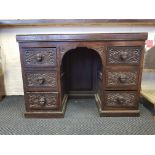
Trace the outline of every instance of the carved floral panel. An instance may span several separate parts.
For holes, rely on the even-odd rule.
[[[27,98],[30,110],[31,109],[56,109],[58,105],[58,94],[56,93],[27,93]]]
[[[121,46],[123,47],[119,46],[111,46],[113,47],[108,47],[108,63],[115,64],[119,64],[123,63],[130,64],[139,64],[140,62],[141,55],[142,49],[141,47],[131,47],[129,46],[125,47]]]
[[[106,105],[109,106],[117,106],[115,107],[120,106],[135,106],[136,102],[136,93],[132,92],[109,92],[107,93],[106,94]]]
[[[45,71],[47,72],[32,72],[26,73],[27,86],[30,87],[36,87],[41,86],[48,87],[57,88],[57,73],[55,72],[47,71],[49,72]]]
[[[56,48],[25,48],[24,51],[24,58],[25,56],[24,60],[26,65],[46,65],[55,66],[57,65],[56,60],[57,62]]]
[[[113,72],[108,71],[107,74],[107,86],[116,86],[123,85],[125,86],[132,85],[136,86],[137,84],[137,79],[138,73],[136,72],[115,72],[111,71]]]

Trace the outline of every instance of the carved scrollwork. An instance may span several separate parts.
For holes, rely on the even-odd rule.
[[[31,73],[29,72],[30,73],[26,73],[27,86],[30,87],[35,87],[42,86],[56,88],[57,86],[57,74],[53,72],[47,72],[33,73],[35,72]]]
[[[131,92],[132,93],[128,92],[129,93],[123,92],[124,93],[116,92],[110,92],[106,93],[106,105],[109,106],[134,106],[136,102],[136,94]]]
[[[56,48],[27,48],[25,49],[24,50],[24,55],[25,59],[24,60],[26,65],[47,65],[56,66]]]
[[[105,47],[103,46],[101,47],[89,47],[92,49],[98,52],[99,55],[103,58],[104,57]]]
[[[103,53],[106,51],[104,49],[106,48],[103,46],[98,47],[88,46],[78,46],[74,45],[76,46],[68,46],[60,47],[61,59],[63,56],[67,51],[75,49],[79,47],[83,47],[94,50],[95,52],[96,50],[98,54],[102,57],[103,57]]]
[[[76,46],[61,46],[60,48],[61,60],[62,58],[66,52],[67,52],[73,49],[76,49]]]
[[[108,50],[108,63],[115,64],[115,63],[118,64],[124,63],[131,64],[139,64],[140,62],[142,48],[140,47],[133,47],[127,46],[125,47],[121,46],[123,47],[119,46],[111,46],[113,47],[109,47]]]
[[[27,94],[27,95],[29,106],[31,109],[53,109],[57,108],[57,102],[58,96],[57,94],[49,93],[29,93],[31,94]]]
[[[138,73],[136,72],[110,72],[110,70],[107,74],[107,86],[112,86],[127,85],[125,86],[132,85],[136,85],[137,83],[137,79]]]

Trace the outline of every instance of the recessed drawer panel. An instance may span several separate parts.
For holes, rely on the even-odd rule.
[[[118,91],[106,91],[104,95],[105,95],[105,107],[110,109],[113,108],[117,109],[124,108],[136,107],[137,105],[137,92],[133,91],[122,91],[124,92]]]
[[[123,89],[121,90],[127,89],[131,90],[133,89],[137,89],[138,85],[138,71],[136,70],[118,70],[110,69],[112,70],[107,70],[106,73],[106,87],[110,89],[120,89],[118,90]]]
[[[136,65],[140,64],[141,57],[142,47],[136,46],[138,47],[128,46],[110,46],[109,48],[108,46],[107,53],[107,63],[110,64],[121,64]]]
[[[36,91],[46,91],[44,90],[53,91],[57,91],[58,89],[57,76],[57,72],[55,71],[27,71],[27,72],[25,71],[26,88],[28,92],[29,91],[33,90]]]
[[[42,93],[34,92],[30,92],[32,93],[26,93],[25,96],[26,94],[26,99],[27,107],[28,109],[41,110],[53,110],[58,108],[58,103],[59,105],[58,98],[58,93],[40,92]]]
[[[23,50],[23,61],[25,66],[28,67],[40,67],[49,66],[56,67],[57,63],[57,57],[56,48],[52,47],[54,48],[25,48],[21,49]]]

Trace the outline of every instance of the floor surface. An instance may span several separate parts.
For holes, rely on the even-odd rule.
[[[24,104],[24,100],[23,96],[10,96],[12,97],[7,97],[2,101],[0,103],[0,134],[3,135],[54,135],[52,134],[61,135],[106,135],[129,135],[127,134],[136,135],[146,135],[155,134],[155,120],[152,119],[151,114],[146,108],[140,105],[140,117],[99,117],[96,105],[94,99],[78,99],[80,100],[73,99],[69,99],[65,115],[65,118],[57,119],[28,119],[24,118],[23,114],[25,110]]]

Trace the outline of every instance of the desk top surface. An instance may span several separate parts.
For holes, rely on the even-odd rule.
[[[40,34],[22,35],[17,35],[16,39],[17,39],[18,42],[35,41],[68,41],[94,41],[111,40],[140,40],[145,41],[147,39],[148,35],[148,33],[91,33],[87,34]]]

